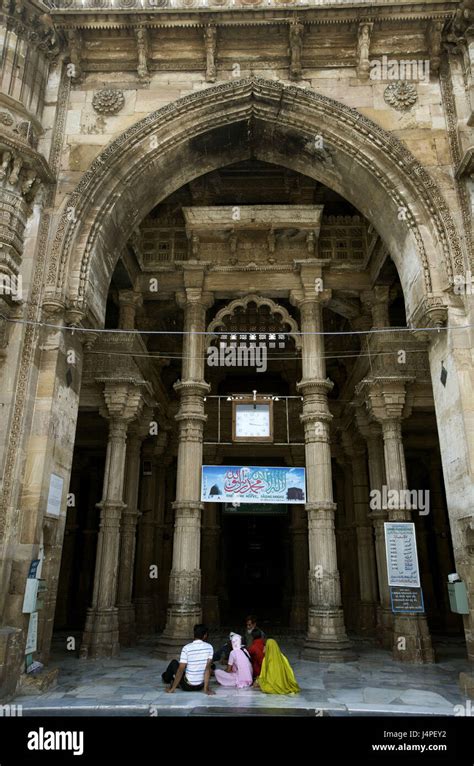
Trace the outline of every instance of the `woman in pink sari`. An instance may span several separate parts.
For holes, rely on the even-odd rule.
[[[232,650],[229,655],[227,670],[215,669],[215,677],[219,684],[228,687],[244,688],[252,686],[253,680],[252,667],[250,659],[246,649],[242,645],[242,640],[241,636],[237,634],[233,634],[231,640],[232,646]]]

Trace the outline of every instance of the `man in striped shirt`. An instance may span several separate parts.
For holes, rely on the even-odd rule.
[[[214,695],[213,691],[209,689],[209,684],[211,672],[211,665],[214,651],[212,645],[207,643],[208,633],[208,627],[202,624],[194,625],[194,640],[183,647],[179,662],[173,659],[162,676],[162,680],[166,683],[172,684],[165,690],[169,693],[173,693],[178,686],[185,691],[198,691],[202,690],[209,695]]]

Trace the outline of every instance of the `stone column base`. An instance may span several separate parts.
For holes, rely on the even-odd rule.
[[[24,696],[32,696],[42,694],[56,687],[59,673],[59,668],[43,668],[42,672],[35,674],[22,674],[20,681],[20,686],[18,690],[18,694]]]
[[[154,633],[155,628],[154,623],[154,605],[151,597],[142,597],[135,599],[134,603],[135,609],[135,616],[136,632],[137,636],[146,636]]]
[[[202,613],[200,608],[197,604],[195,608],[187,608],[186,611],[178,611],[174,608],[168,609],[167,626],[159,638],[153,652],[154,656],[164,659],[179,659],[180,649],[187,643],[193,640],[193,626],[202,622]]]
[[[0,701],[6,701],[15,694],[16,688],[24,665],[23,642],[22,637],[23,631],[18,628],[6,626],[0,628]]]
[[[115,607],[97,609],[91,608],[87,612],[86,624],[79,656],[82,659],[108,657],[118,656],[120,652],[118,623],[118,609]]]
[[[378,644],[384,649],[391,650],[393,646],[393,614],[391,610],[378,606],[377,609],[377,615],[376,636]]]
[[[130,603],[126,604],[118,604],[119,639],[120,645],[129,647],[136,645],[135,609],[133,604]]]
[[[361,636],[375,636],[377,624],[377,602],[359,602],[357,609],[358,609],[358,630]]]
[[[433,663],[435,659],[426,617],[425,615],[403,615],[395,614],[393,624],[393,637],[392,652],[394,659],[404,662],[417,663]]]
[[[322,610],[310,606],[308,614],[308,632],[301,655],[303,659],[326,662],[340,662],[355,660],[357,656],[345,632],[343,610],[339,608]]]

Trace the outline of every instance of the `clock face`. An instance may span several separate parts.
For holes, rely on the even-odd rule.
[[[235,409],[235,438],[239,439],[246,438],[265,438],[267,439],[271,437],[271,421],[270,408],[269,404],[236,404]]]

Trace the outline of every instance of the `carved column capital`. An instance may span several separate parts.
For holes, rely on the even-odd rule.
[[[115,423],[124,423],[126,427],[130,422],[139,416],[142,410],[144,403],[142,387],[133,382],[123,382],[103,378],[96,381],[104,384],[103,394],[105,406],[100,410],[100,414],[104,417],[108,418]]]
[[[370,415],[376,420],[382,423],[385,421],[396,419],[400,420],[409,416],[411,412],[412,398],[407,391],[407,385],[414,382],[412,378],[402,378],[388,377],[386,378],[365,379],[359,383],[356,389],[356,394],[362,394],[365,398]]]
[[[126,290],[120,290],[118,293],[118,299],[120,311],[119,327],[120,329],[133,330],[135,329],[135,318],[137,309],[143,305],[143,299],[142,294],[130,289]]]
[[[414,333],[417,338],[427,341],[431,340],[435,334],[431,331],[424,331],[418,328],[440,328],[446,325],[448,317],[448,308],[446,303],[446,299],[439,296],[429,295],[423,297],[414,310],[408,319],[407,324],[414,329]]]
[[[214,293],[205,291],[198,287],[191,287],[178,291],[175,296],[178,306],[182,309],[191,313],[194,307],[206,310],[212,306],[214,302]]]

